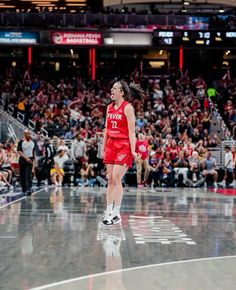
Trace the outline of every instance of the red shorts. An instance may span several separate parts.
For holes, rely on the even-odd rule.
[[[130,144],[128,139],[112,139],[108,137],[108,138],[105,149],[104,156],[104,163],[107,164],[112,164],[127,165],[128,167],[132,167],[133,156],[131,152]]]
[[[11,168],[18,169],[19,169],[20,165],[19,167],[19,163],[11,163]]]

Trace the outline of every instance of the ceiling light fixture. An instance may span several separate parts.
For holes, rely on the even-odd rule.
[[[0,7],[1,9],[4,8],[16,8],[16,6],[12,5],[4,5],[6,6],[2,6]]]
[[[51,4],[51,2],[47,1],[49,2],[43,2],[43,3],[40,1],[33,1],[32,4],[43,4],[41,5]]]
[[[24,2],[31,2],[31,3],[35,2],[39,2],[43,3],[48,2],[59,2],[59,0],[46,0],[36,1],[28,0],[24,0]],[[2,1],[3,0],[1,0],[1,1]]]
[[[67,6],[71,6],[75,7],[82,6],[86,6],[86,4],[84,3],[66,3]]]
[[[57,4],[53,4],[49,3],[51,4],[45,3],[35,3],[36,6],[41,7],[53,7]],[[33,2],[32,1],[32,3],[33,3]]]

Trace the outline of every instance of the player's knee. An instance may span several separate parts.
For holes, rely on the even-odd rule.
[[[113,177],[113,185],[115,186],[120,184],[121,182],[121,176],[118,174],[114,174]]]
[[[108,175],[107,178],[108,185],[112,185],[113,184],[113,180],[112,175]]]

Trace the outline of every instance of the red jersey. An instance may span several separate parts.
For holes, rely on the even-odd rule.
[[[148,141],[146,140],[142,140],[144,141],[137,140],[136,143],[136,153],[141,155],[141,159],[144,160],[148,157]]]
[[[123,101],[121,105],[116,109],[114,107],[114,103],[110,104],[108,107],[107,113],[106,130],[109,137],[116,139],[129,139],[129,135],[127,119],[125,115],[124,110],[125,106],[129,103],[127,101]]]
[[[166,152],[170,152],[170,156],[171,160],[172,160],[176,159],[179,153],[180,149],[178,146],[174,147],[175,148],[168,146],[166,148]]]

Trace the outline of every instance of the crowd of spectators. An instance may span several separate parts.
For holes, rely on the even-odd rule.
[[[24,115],[24,123],[28,126],[29,119],[35,122],[36,126],[35,131],[38,132],[42,128],[46,129],[49,137],[57,136],[67,139],[73,139],[78,132],[85,139],[89,139],[94,137],[96,132],[103,132],[105,114],[107,105],[110,103],[110,89],[112,81],[99,79],[96,81],[85,80],[80,77],[66,78],[65,79],[46,81],[41,79],[37,76],[31,77],[26,73],[17,79],[10,76],[7,80],[3,80],[1,86],[1,100],[5,109],[10,105],[13,109],[13,116],[16,116],[18,111]],[[211,110],[209,101],[206,90],[207,86],[204,80],[200,77],[194,80],[190,80],[190,78],[179,78],[174,73],[168,78],[152,79],[154,78],[140,78],[138,72],[127,81],[133,81],[140,84],[145,91],[145,98],[142,100],[131,100],[136,111],[137,121],[137,133],[142,131],[155,139],[175,138],[178,142],[191,138],[195,143],[202,139],[205,146],[213,147],[217,141],[215,136],[211,135]]]
[[[109,80],[86,81],[80,77],[66,78],[58,80],[46,81],[36,76],[30,77],[27,72],[20,78],[9,77],[1,83],[1,100],[5,109],[10,105],[14,108],[14,116],[20,111],[25,117],[24,121],[26,126],[30,118],[35,122],[37,135],[35,140],[36,144],[36,157],[37,161],[44,157],[46,169],[47,175],[48,182],[61,185],[64,179],[63,164],[71,160],[73,167],[74,185],[88,185],[104,183],[106,176],[102,162],[101,150],[102,134],[104,128],[106,107],[110,102],[110,88],[113,82]],[[149,154],[148,158],[149,168],[155,185],[167,184],[169,187],[175,184],[188,185],[199,185],[204,183],[194,183],[200,180],[204,182],[207,176],[212,175],[214,186],[218,180],[216,161],[210,156],[209,147],[216,147],[220,142],[216,132],[212,132],[211,124],[212,114],[209,98],[213,99],[212,91],[201,76],[192,80],[188,77],[178,77],[174,72],[167,78],[162,77],[158,79],[140,77],[137,71],[126,81],[132,81],[141,85],[145,92],[145,98],[131,100],[136,113],[136,135],[142,133],[148,141]],[[41,127],[48,131],[48,137],[45,141],[40,133]],[[224,98],[223,84],[220,91],[215,93],[216,98]],[[2,173],[0,180],[8,185],[6,178]],[[224,107],[225,114],[234,109]],[[65,144],[65,140],[70,140],[70,148]],[[228,86],[226,91],[230,92]],[[99,183],[97,177],[101,178]]]

